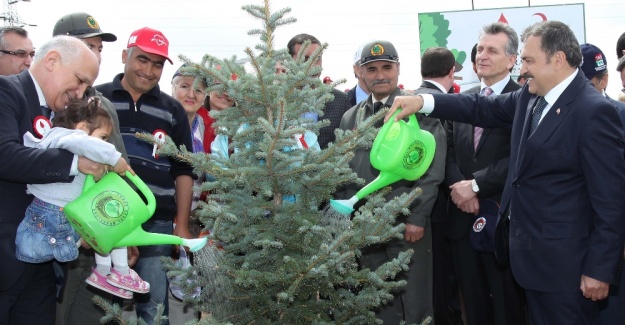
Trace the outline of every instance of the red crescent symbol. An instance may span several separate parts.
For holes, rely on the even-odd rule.
[[[153,137],[154,135],[155,140],[161,144],[163,144],[165,141],[166,133],[162,130],[158,129],[153,132]]]
[[[44,134],[51,129],[52,125],[49,119],[43,116],[37,116],[33,121],[33,132],[34,130],[36,136],[40,138],[43,138]]]
[[[541,17],[542,21],[547,21],[547,18],[545,14],[541,13],[537,13],[533,14],[533,16],[537,16]]]

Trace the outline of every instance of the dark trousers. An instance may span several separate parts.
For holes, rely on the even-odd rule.
[[[526,325],[525,300],[523,290],[515,281],[509,266],[502,266],[497,262],[494,254],[478,252],[472,247],[468,233],[458,240],[451,240],[453,262],[456,275],[465,306],[467,322],[468,325]]]
[[[574,293],[553,293],[530,290],[526,290],[530,320],[530,325],[552,325],[556,324],[577,325],[595,325],[599,324],[599,303],[591,300],[584,297],[581,291]]]
[[[458,285],[454,272],[452,261],[450,241],[445,236],[445,223],[438,223],[432,222],[433,282],[433,300],[434,318],[436,325],[462,325],[462,313]]]
[[[55,294],[56,290],[55,283],[55,274],[52,266],[52,262],[36,264],[25,263],[24,271],[18,281],[10,288],[6,290],[0,291],[0,324],[15,325],[35,324],[40,325],[53,325],[55,317]]]

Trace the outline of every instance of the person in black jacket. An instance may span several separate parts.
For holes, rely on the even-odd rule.
[[[320,119],[328,119],[331,124],[319,130],[318,142],[321,149],[325,149],[330,142],[334,142],[335,138],[334,130],[338,128],[343,114],[351,107],[347,99],[347,95],[343,92],[332,87],[331,93],[335,98],[325,103],[324,114]],[[290,55],[295,59],[302,48],[303,43],[309,40],[311,44],[304,50],[306,51],[305,56],[308,60],[321,44],[318,39],[311,35],[305,34],[299,34],[295,36],[288,42],[287,47]],[[322,66],[322,58],[320,57],[316,63],[316,65]]]

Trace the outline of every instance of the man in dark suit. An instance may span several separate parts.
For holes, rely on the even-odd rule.
[[[508,257],[515,279],[526,291],[531,324],[594,324],[598,322],[599,300],[607,298],[609,284],[616,282],[618,265],[622,257],[624,241],[625,201],[621,196],[625,191],[625,154],[622,123],[613,105],[597,92],[578,69],[582,59],[579,43],[569,26],[557,21],[544,21],[532,25],[523,32],[522,71],[530,80],[521,90],[493,97],[484,97],[473,94],[396,97],[387,119],[400,105],[403,109],[396,119],[419,111],[437,117],[469,123],[483,127],[511,128],[511,151],[509,171],[503,193],[495,238],[495,252],[498,258]]]
[[[343,115],[351,106],[348,101],[345,93],[334,88],[332,88],[331,92],[334,97],[333,99],[325,103],[322,119],[326,119],[330,121],[330,125],[324,127],[319,130],[318,142],[321,149],[327,148],[328,144],[335,141],[335,137],[334,130],[338,128]],[[287,47],[290,55],[295,59],[302,48],[302,46],[306,41],[310,41],[310,45],[305,50],[304,57],[308,60],[321,45],[318,39],[311,35],[305,34],[299,34],[295,36],[288,42]],[[320,56],[315,65],[322,66],[322,59]],[[317,76],[317,77],[321,74],[321,70]]]
[[[451,242],[453,260],[456,275],[464,301],[467,325],[484,325],[495,324],[502,325],[525,324],[523,297],[522,289],[516,284],[508,265],[498,265],[493,251],[475,250],[470,241],[475,216],[479,211],[479,199],[495,200],[499,204],[508,171],[510,151],[510,130],[499,128],[481,128],[458,122],[447,124],[448,140],[448,148],[445,184],[451,188],[450,222],[446,232]],[[482,84],[468,90],[467,93],[481,93],[488,96],[514,91],[522,88],[510,78],[510,71],[515,65],[519,43],[517,34],[508,24],[492,23],[483,27],[477,44],[476,59],[476,68]]]
[[[357,84],[351,89],[347,93],[347,97],[350,107],[352,107],[364,100],[366,100],[370,92],[370,91],[365,81],[362,76],[363,71],[360,65],[361,54],[364,43],[356,51],[354,58],[353,70],[355,78],[357,79]]]
[[[53,39],[40,47],[29,70],[9,77],[0,77],[0,156],[4,158],[0,168],[0,208],[2,212],[0,219],[0,258],[3,262],[0,272],[0,324],[54,324],[55,314],[55,274],[51,262],[38,264],[24,263],[15,258],[15,239],[17,227],[24,217],[26,208],[32,200],[32,196],[26,193],[26,183],[37,183],[67,182],[80,172],[100,177],[105,171],[105,166],[93,162],[83,157],[77,157],[65,150],[57,149],[42,150],[24,147],[22,138],[25,132],[38,133],[50,112],[59,112],[73,98],[82,98],[87,87],[91,86],[98,74],[99,67],[97,58],[82,41],[69,36],[62,36]]]
[[[448,225],[448,188],[442,183],[438,188],[438,195],[430,216],[431,222],[433,270],[433,287],[437,289],[433,291],[434,322],[439,325],[449,325],[462,324],[460,302],[457,283],[454,275],[449,242],[445,237],[445,230]],[[431,93],[453,93],[453,87],[455,68],[455,58],[452,52],[442,47],[434,47],[426,50],[421,58],[421,74],[423,81],[419,88],[415,90],[414,94]],[[441,124],[445,127],[447,121],[441,120]]]
[[[581,49],[583,57],[583,61],[580,68],[586,77],[598,92],[605,96],[615,107],[623,123],[625,123],[625,103],[610,98],[605,92],[608,81],[607,60],[603,52],[597,46],[590,44],[581,44]],[[601,324],[618,324],[625,321],[625,269],[621,266],[621,270],[618,283],[610,286],[608,298],[600,302],[600,314]]]

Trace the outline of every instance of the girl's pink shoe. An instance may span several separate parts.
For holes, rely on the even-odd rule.
[[[147,282],[142,280],[139,276],[133,269],[129,269],[129,273],[125,275],[120,273],[115,268],[111,268],[111,275],[108,275],[107,282],[112,285],[116,287],[138,293],[148,293],[150,290],[150,284]]]

